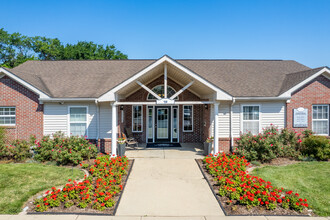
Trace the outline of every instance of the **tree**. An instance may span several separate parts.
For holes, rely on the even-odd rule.
[[[113,45],[106,45],[106,46],[85,41],[80,41],[76,44],[68,44],[64,45],[58,38],[50,38],[38,36],[32,37],[28,37],[19,33],[10,34],[3,29],[0,29],[0,66],[12,68],[28,60],[94,60],[98,59],[102,60],[104,59],[108,60],[115,59],[127,59],[127,56],[121,52]]]

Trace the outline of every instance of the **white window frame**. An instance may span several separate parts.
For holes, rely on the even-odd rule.
[[[67,113],[68,126],[67,124],[68,129],[67,133],[70,138],[71,134],[71,131],[70,133],[71,129],[70,124],[71,124],[70,117],[70,109],[73,108],[86,108],[86,122],[73,122],[76,123],[86,123],[86,135],[88,139],[89,135],[89,110],[88,106],[79,106],[71,105],[73,106],[68,106],[68,115]]]
[[[241,104],[241,123],[240,121],[241,128],[240,130],[242,134],[245,134],[243,127],[244,119],[244,113],[243,111],[244,107],[255,107],[255,106],[259,107],[259,120],[245,120],[248,121],[258,121],[259,126],[258,133],[260,133],[262,129],[261,126],[262,122],[261,124],[262,117],[261,110],[261,104]]]
[[[143,105],[132,105],[132,116],[131,123],[132,127],[131,125],[132,129],[131,127],[132,132],[137,133],[142,133],[143,131]],[[135,131],[133,130],[134,126],[133,127],[134,112],[134,106],[141,106],[141,131]]]
[[[154,88],[156,88],[158,86],[164,86],[164,84],[159,84],[155,86],[151,89],[153,92]],[[150,95],[152,94],[148,93],[147,98],[147,100],[156,100],[157,98],[150,99],[149,96]],[[177,92],[174,88],[168,85],[166,86],[170,88],[174,91],[176,92],[174,94]],[[179,96],[178,96],[173,99],[177,101],[179,100]]]
[[[147,128],[146,133],[146,141],[148,144],[149,140],[148,142],[149,137],[148,139],[149,133],[149,109],[152,109],[152,135],[153,133],[152,138],[152,142],[154,142],[155,138],[155,126],[154,128],[155,122],[154,124],[155,120],[155,116],[154,114],[155,110],[154,106],[148,105],[146,107],[146,130]]]
[[[329,136],[329,108],[330,106],[326,104],[313,104],[312,106],[312,131],[314,132],[314,128],[313,124],[314,124],[313,122],[316,121],[327,121],[327,134],[317,134],[315,133],[316,135],[325,136]],[[328,108],[328,118],[326,119],[314,119],[313,116],[313,107],[315,106],[327,106]]]
[[[174,107],[178,107],[176,108],[177,110],[177,142],[174,143],[179,143],[179,136],[180,138],[179,133],[180,133],[179,130],[180,132],[179,125],[179,119],[180,121],[179,116],[180,110],[179,105],[174,105],[176,106],[171,106],[171,143],[173,143],[173,122],[174,116],[173,118]]]
[[[193,132],[194,128],[194,114],[193,116],[194,112],[194,105],[183,105],[182,112],[182,128],[183,132]],[[191,106],[192,108],[191,107],[192,115],[191,114],[192,121],[192,130],[185,130],[184,125],[184,112],[185,106]]]
[[[0,124],[0,127],[11,126],[16,126],[17,119],[16,114],[17,114],[16,109],[16,108],[15,106],[0,106],[0,108],[14,108],[15,110],[15,115],[1,115],[0,117],[10,118],[11,117],[15,117],[15,124]]]

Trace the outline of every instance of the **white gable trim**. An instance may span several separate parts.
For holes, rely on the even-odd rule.
[[[40,98],[51,98],[46,94],[44,93],[40,90],[23,80],[12,73],[3,68],[0,68],[0,72],[4,73],[6,75],[20,84],[25,87],[37,94],[38,94]]]
[[[181,70],[186,73],[193,78],[199,81],[215,91],[216,93],[216,99],[219,100],[232,100],[232,96],[215,86],[185,67],[165,55],[161,58],[155,62],[125,81],[115,87],[103,95],[97,100],[101,102],[104,101],[115,101],[115,92],[116,92],[122,88],[135,81],[140,77],[142,76],[157,66],[165,62],[167,62],[173,65]]]
[[[313,75],[306,79],[290,89],[279,96],[280,97],[291,97],[291,95],[292,93],[306,84],[310,82],[317,77],[323,74],[325,75],[325,77],[329,78],[330,72],[330,70],[327,68],[325,67]]]

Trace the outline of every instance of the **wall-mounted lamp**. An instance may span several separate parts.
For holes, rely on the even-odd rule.
[[[63,101],[58,103],[61,105],[65,104],[64,103]]]
[[[124,106],[122,104],[120,107],[120,110],[124,110]]]
[[[205,104],[204,106],[207,111],[208,108],[208,104]]]

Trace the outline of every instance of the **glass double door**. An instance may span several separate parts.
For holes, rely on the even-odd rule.
[[[174,142],[178,142],[178,107],[176,106],[155,106],[153,107],[149,107],[148,110],[148,142],[165,143]]]

